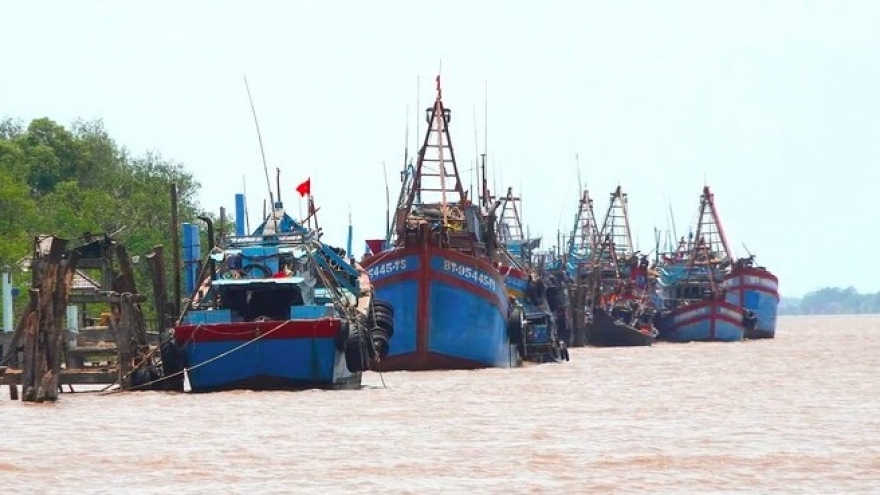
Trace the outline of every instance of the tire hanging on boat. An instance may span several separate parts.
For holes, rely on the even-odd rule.
[[[385,330],[379,327],[374,327],[370,333],[371,347],[375,355],[372,357],[384,358],[389,353],[390,345],[389,336]]]
[[[371,306],[371,310],[368,321],[370,327],[371,355],[373,359],[386,357],[390,349],[390,339],[393,335],[394,331],[393,306],[385,301],[374,300]]]
[[[342,320],[334,338],[334,342],[335,346],[339,352],[344,352],[350,335],[350,323],[346,320]]]
[[[162,364],[162,374],[165,379],[162,383],[165,390],[183,391],[184,387],[184,381],[183,372],[185,365],[185,359],[176,346],[172,337],[168,334],[160,345],[160,352]]]
[[[368,358],[362,331],[358,329],[355,334],[348,338],[345,348],[345,354],[346,366],[350,373],[356,373],[367,370]]]
[[[508,318],[507,323],[508,336],[510,343],[520,347],[523,342],[523,318],[524,320],[523,311],[520,307],[516,307],[511,312]]]

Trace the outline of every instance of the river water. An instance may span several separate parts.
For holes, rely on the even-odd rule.
[[[572,349],[569,363],[529,365],[522,369],[366,374],[364,389],[353,391],[257,392],[194,394],[154,392],[63,394],[55,404],[26,404],[10,401],[5,387],[0,396],[0,493],[55,494],[89,494],[412,493],[704,493],[880,493],[880,317],[781,317],[776,339],[727,344],[658,344],[649,348]]]

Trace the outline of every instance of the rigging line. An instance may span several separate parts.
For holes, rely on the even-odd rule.
[[[179,371],[142,384],[124,389],[120,388],[107,391],[106,393],[114,393],[124,391],[130,391],[135,390],[176,377],[188,372],[199,368],[229,355],[273,333],[293,320],[288,320],[279,323],[278,325],[266,332],[260,334],[252,339],[224,352],[195,365],[190,367],[185,367]],[[330,318],[323,317],[322,320],[330,320]]]
[[[244,76],[244,81],[254,121],[257,134],[264,170],[270,201],[272,205],[273,214],[272,214],[275,230],[277,233],[277,219],[274,214],[275,204],[270,181],[263,143],[254,104],[252,98],[248,83],[246,76]]]

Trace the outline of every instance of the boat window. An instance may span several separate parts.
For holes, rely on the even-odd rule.
[[[303,304],[302,295],[298,287],[292,286],[280,288],[276,287],[264,288],[249,286],[235,287],[231,286],[224,291],[221,297],[221,307],[229,308],[244,321],[252,321],[258,317],[267,317],[271,320],[283,321],[290,319],[290,307]]]

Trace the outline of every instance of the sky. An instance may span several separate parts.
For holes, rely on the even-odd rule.
[[[544,235],[546,248],[572,227],[581,182],[595,200],[596,215],[604,215],[610,193],[620,184],[627,194],[634,241],[643,253],[654,249],[654,229],[686,231],[696,218],[702,186],[711,186],[724,229],[736,256],[749,252],[779,277],[782,296],[796,297],[825,286],[853,287],[862,292],[880,291],[873,257],[880,246],[880,48],[880,1],[651,1],[377,1],[275,2],[249,1],[53,2],[7,2],[0,17],[0,116],[28,120],[46,116],[66,126],[78,119],[101,119],[115,141],[135,155],[153,151],[182,164],[201,184],[199,203],[204,211],[234,210],[234,194],[247,193],[251,226],[256,225],[269,191],[243,77],[250,85],[273,186],[276,167],[281,170],[282,198],[296,217],[301,206],[294,187],[309,177],[326,240],[344,247],[350,211],[357,255],[363,239],[383,237],[385,222],[385,168],[394,202],[405,149],[414,154],[425,130],[424,109],[432,102],[435,76],[441,74],[445,104],[452,109],[451,133],[463,181],[469,187],[477,154],[487,152],[491,185],[499,190],[512,186],[522,197],[522,218],[530,233]]]

